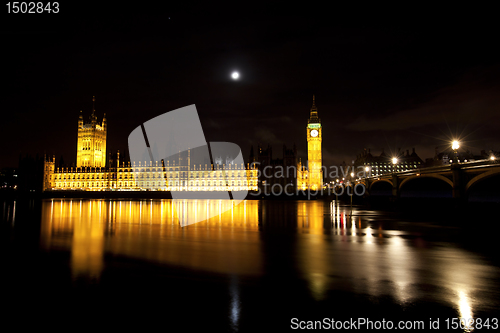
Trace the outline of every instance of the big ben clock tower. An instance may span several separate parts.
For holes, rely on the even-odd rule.
[[[323,182],[322,165],[322,129],[321,122],[318,116],[318,111],[315,105],[315,98],[313,94],[313,101],[308,121],[307,130],[308,154],[308,168],[307,187],[311,190],[318,190],[322,189]]]

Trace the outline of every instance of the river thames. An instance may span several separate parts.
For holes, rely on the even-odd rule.
[[[441,331],[457,327],[457,331],[494,330],[498,325],[500,267],[495,244],[499,242],[493,225],[499,218],[467,219],[458,224],[431,216],[414,218],[391,212],[378,211],[327,200],[295,201],[244,201],[237,205],[228,200],[158,200],[62,199],[46,199],[27,201],[2,201],[2,223],[3,301],[9,309],[3,313],[4,319],[17,322],[20,327],[89,328],[157,328],[165,332],[203,330],[218,332],[245,331],[287,331],[301,328],[332,329],[337,321],[345,325],[358,321],[351,330],[367,329],[369,320],[374,326],[391,321],[395,327],[401,322],[409,329]],[[212,218],[183,227],[187,215],[203,220],[204,215]],[[470,319],[468,327],[460,326],[459,318]]]

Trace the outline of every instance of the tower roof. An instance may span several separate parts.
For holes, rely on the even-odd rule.
[[[318,116],[318,112],[317,108],[315,104],[315,95],[313,95],[313,99],[312,106],[310,110],[310,119],[309,117],[308,123],[320,123],[320,120]]]

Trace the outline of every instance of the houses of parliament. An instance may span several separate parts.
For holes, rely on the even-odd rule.
[[[223,162],[220,158],[215,164],[196,165],[190,164],[190,150],[176,155],[177,161],[171,159],[166,162],[160,161],[120,161],[120,155],[118,151],[115,159],[110,159],[106,166],[106,152],[107,122],[105,113],[102,122],[98,121],[94,107],[89,120],[85,122],[81,111],[78,121],[77,160],[76,167],[66,167],[56,168],[55,156],[50,160],[44,159],[43,191],[58,190],[83,190],[90,191],[123,190],[135,191],[146,190],[169,191],[245,191],[257,190],[257,169],[249,166],[233,164],[229,159]]]
[[[190,151],[182,152],[166,161],[120,161],[120,155],[118,150],[115,158],[106,163],[106,156],[107,121],[105,113],[102,121],[98,121],[94,105],[89,121],[85,121],[81,110],[78,121],[77,152],[77,160],[76,167],[56,167],[55,156],[51,159],[44,158],[43,191],[63,190],[106,191],[114,190],[131,191],[151,190],[160,191],[257,191],[262,184],[266,184],[266,180],[262,178],[262,166],[255,163],[243,164],[232,163],[231,159],[223,160],[214,156],[214,163],[193,165],[190,160]],[[293,188],[299,190],[320,190],[323,184],[321,148],[322,138],[322,128],[313,96],[313,103],[306,128],[306,133],[308,145],[308,169],[300,162],[296,163],[296,158],[290,161],[298,172],[290,181]],[[267,179],[267,185],[271,185]]]

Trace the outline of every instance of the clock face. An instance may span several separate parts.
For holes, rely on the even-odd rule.
[[[316,130],[312,130],[310,133],[312,137],[317,137],[318,135],[318,131]]]

